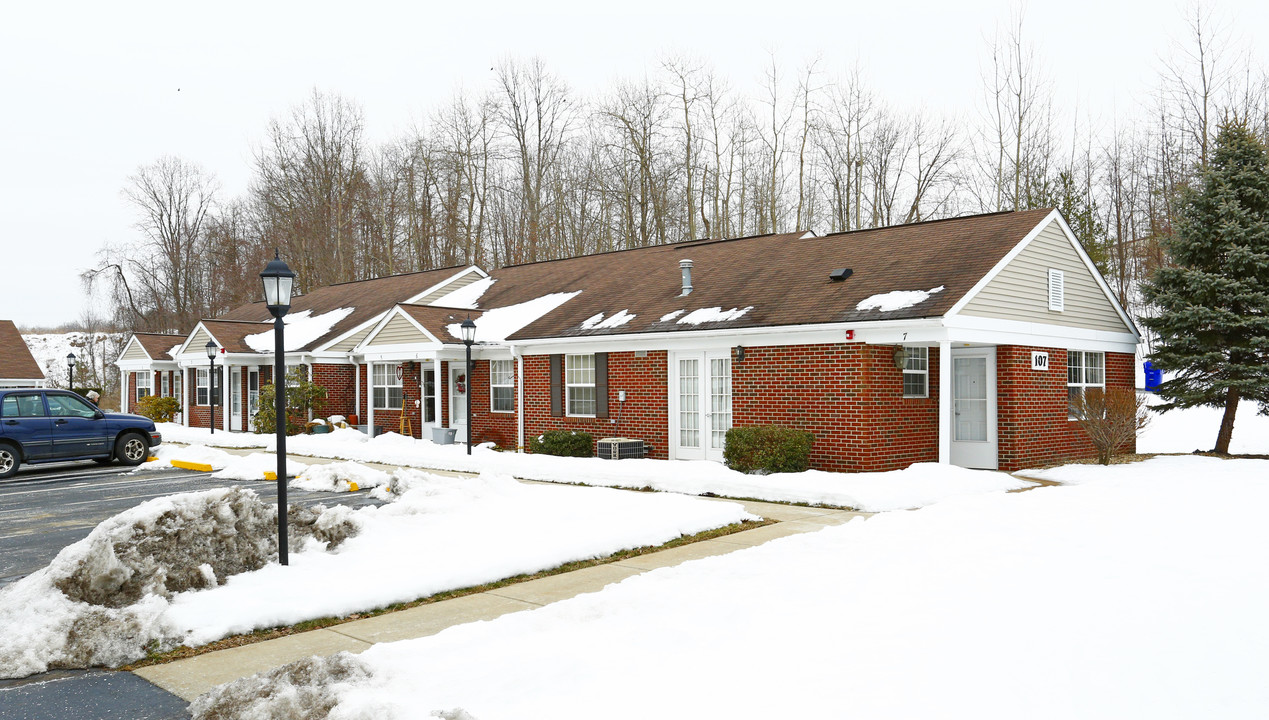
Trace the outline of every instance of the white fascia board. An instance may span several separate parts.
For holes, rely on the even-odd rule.
[[[1124,353],[1135,353],[1138,342],[1138,337],[1130,333],[1119,333],[1093,329],[969,316],[958,316],[944,320],[952,343],[964,342],[977,344],[982,343],[1001,345],[1023,345]]]
[[[134,360],[123,360],[117,361],[113,364],[123,372],[135,372],[139,370],[152,369],[155,362],[148,360],[132,359]]]
[[[434,358],[441,350],[442,346],[438,344],[399,344],[372,347],[358,354],[363,362],[377,362],[402,361]]]
[[[33,378],[29,379],[15,378],[4,378],[0,380],[0,388],[36,388],[43,387],[47,381],[45,377],[37,379]]]
[[[312,363],[328,364],[357,364],[357,361],[350,352],[315,352],[308,353]]]
[[[1141,332],[1125,311],[1118,301],[1114,293],[1109,287],[1091,259],[1083,249],[1081,244],[1065,220],[1061,213],[1055,210],[1059,226],[1063,231],[1071,245],[1094,278],[1102,291],[1122,320],[1139,341],[1141,337]]]
[[[452,276],[434,285],[404,301],[405,304],[414,304],[420,299],[437,290],[442,288],[467,274],[475,273],[483,279],[488,277],[488,273],[474,265],[470,265]]]
[[[959,314],[964,307],[970,302],[1007,266],[1026,248],[1055,217],[1061,217],[1056,209],[1046,216],[985,275],[955,304],[946,312],[945,317],[950,317]]]

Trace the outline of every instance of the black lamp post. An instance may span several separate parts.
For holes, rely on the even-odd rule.
[[[473,386],[471,353],[475,337],[476,326],[469,316],[460,326],[464,343],[466,347],[466,366],[465,370],[467,379],[466,398],[467,412],[466,412],[468,428],[466,434],[466,454],[471,455],[473,422],[471,408],[471,399]]]
[[[216,379],[214,369],[214,360],[219,349],[214,341],[210,340],[205,345],[206,354],[209,360],[209,376],[208,399],[210,411],[210,420],[209,425],[211,434],[214,434],[215,426],[215,418],[216,396],[215,398]]]
[[[73,390],[73,373],[77,359],[74,353],[70,353],[66,356],[68,371],[68,390]]]
[[[276,449],[277,461],[278,524],[278,541],[280,565],[288,566],[286,451],[286,399],[284,325],[283,317],[289,310],[295,273],[281,260],[275,249],[275,258],[268,263],[260,276],[263,282],[267,308],[274,317],[275,352],[274,375]]]

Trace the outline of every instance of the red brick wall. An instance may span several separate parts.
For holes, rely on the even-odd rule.
[[[598,439],[606,437],[628,437],[642,439],[651,447],[648,457],[664,459],[668,457],[668,402],[667,353],[663,351],[648,351],[644,357],[638,357],[636,352],[608,353],[609,418],[552,417],[550,413],[549,355],[525,356],[525,440],[527,446],[533,437],[547,430],[558,429],[586,431]],[[484,377],[485,403],[480,406],[488,415],[488,378],[486,365]],[[515,444],[515,419],[510,418],[509,448]],[[617,398],[621,390],[627,391],[624,409]],[[474,437],[481,438],[481,430],[478,425]]]
[[[999,469],[1011,471],[1096,455],[1095,450],[1077,423],[1068,419],[1067,390],[1067,352],[1062,349],[1024,346],[997,346]],[[1106,353],[1106,383],[1108,388],[1116,387],[1130,389],[1135,388],[1134,355],[1121,353]],[[1048,352],[1050,369],[1046,371],[1031,370],[1031,354],[1032,350]],[[1124,452],[1135,452],[1135,441],[1120,449]]]
[[[903,398],[902,372],[894,366],[894,346],[877,346],[854,343],[746,348],[745,360],[738,361],[733,351],[733,426],[779,425],[806,430],[815,436],[811,457],[812,468],[834,471],[877,471],[899,469],[916,462],[938,460],[938,349],[930,349],[929,398]]]

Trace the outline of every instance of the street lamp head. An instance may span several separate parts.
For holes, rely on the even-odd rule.
[[[205,346],[207,356],[209,360],[213,360],[218,352],[219,348],[214,341],[209,340]]]
[[[77,360],[75,353],[69,353],[66,357],[68,367],[73,368],[75,367]]]
[[[476,324],[468,317],[460,326],[464,344],[470,347],[475,341]]]
[[[275,249],[275,258],[269,262],[260,274],[264,287],[266,305],[271,313],[276,317],[280,317],[286,314],[290,307],[293,282],[296,275],[280,258]]]

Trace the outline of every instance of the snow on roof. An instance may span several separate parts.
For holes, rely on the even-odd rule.
[[[345,318],[353,312],[354,308],[339,308],[313,317],[310,310],[302,311],[284,316],[285,330],[284,336],[285,346],[284,350],[288,352],[297,350],[318,339],[330,331],[334,325]],[[271,329],[266,332],[246,336],[243,340],[246,345],[257,352],[266,353],[273,352],[275,347],[274,333]]]
[[[579,294],[581,290],[568,293],[552,293],[526,302],[486,311],[474,321],[477,327],[475,339],[479,342],[504,342],[507,337],[540,318]],[[457,339],[462,337],[460,323],[451,323],[446,326],[448,333]]]
[[[179,343],[167,351],[168,356],[174,359],[176,358],[183,344],[184,343]]]
[[[586,330],[597,329],[607,329],[619,327],[633,320],[637,316],[634,314],[630,314],[626,308],[612,315],[605,319],[605,314],[601,312],[589,318],[582,323],[581,328]]]
[[[666,314],[660,317],[660,322],[667,322],[676,318],[686,311],[681,309]]]
[[[720,307],[702,308],[691,312],[677,320],[677,324],[685,324],[698,325],[703,323],[728,321],[740,318],[754,307],[748,306],[742,309],[733,308],[725,311]],[[662,317],[663,321],[675,313]]]
[[[454,308],[477,309],[479,300],[496,280],[492,277],[486,277],[444,295],[428,304],[434,306]]]
[[[933,294],[943,291],[945,287],[940,285],[927,291],[916,290],[912,291],[895,291],[871,296],[859,302],[856,307],[857,310],[863,310],[876,309],[882,312],[888,312],[912,307],[926,300]]]

